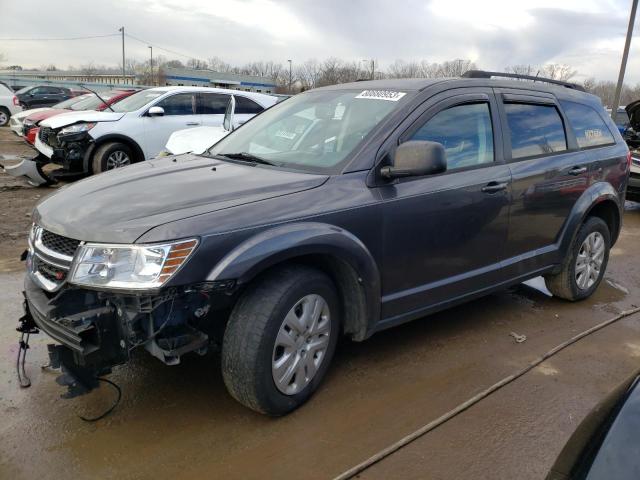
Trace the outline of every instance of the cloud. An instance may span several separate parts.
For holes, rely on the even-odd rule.
[[[526,3],[500,0],[406,0],[399,2],[384,0],[226,0],[222,2],[204,2],[196,0],[117,1],[67,0],[63,8],[59,2],[33,0],[29,2],[4,2],[1,8],[4,21],[1,37],[54,37],[114,33],[123,24],[128,33],[145,41],[127,39],[127,56],[147,59],[147,41],[155,46],[154,54],[186,60],[180,56],[161,51],[160,47],[202,59],[218,56],[235,65],[255,60],[273,60],[284,64],[289,57],[295,62],[332,56],[358,61],[374,57],[383,67],[396,59],[440,61],[455,58],[471,58],[482,68],[502,70],[507,65],[520,64],[569,63],[583,75],[612,80],[616,77],[628,18],[628,2],[624,0],[564,0],[559,9],[557,0],[531,0]],[[116,37],[72,42],[1,42],[0,49],[11,63],[35,66],[52,63],[62,67],[89,63],[116,65],[120,60],[120,38]],[[627,79],[632,82],[640,82],[640,59],[637,33],[632,49]]]

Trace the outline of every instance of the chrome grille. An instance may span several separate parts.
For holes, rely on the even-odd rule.
[[[29,238],[29,254],[27,260],[27,266],[30,277],[42,288],[47,291],[52,292],[59,290],[65,282],[69,270],[70,270],[75,252],[81,242],[77,240],[68,238],[43,229],[35,224]]]
[[[73,257],[80,241],[61,236],[46,230],[42,230],[41,237],[42,244],[49,249],[66,256]]]
[[[67,272],[68,271],[50,264],[37,257],[34,260],[34,266],[37,272],[38,272],[48,281],[56,284],[62,282],[66,279]]]

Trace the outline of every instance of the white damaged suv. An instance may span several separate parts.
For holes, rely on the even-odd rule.
[[[162,151],[173,131],[201,126],[221,126],[232,94],[235,99],[235,115],[237,123],[242,123],[277,102],[277,97],[258,93],[203,87],[159,87],[141,91],[111,106],[110,111],[94,112],[73,112],[56,116],[42,122],[35,144],[36,149],[51,161],[61,165],[69,172],[86,174],[97,173],[155,157]]]

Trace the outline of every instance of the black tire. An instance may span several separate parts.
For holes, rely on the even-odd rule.
[[[562,264],[560,273],[545,276],[545,282],[548,289],[553,295],[569,301],[577,301],[590,297],[598,287],[605,273],[609,256],[611,242],[611,238],[608,226],[600,217],[588,217],[578,232],[570,249]],[[595,232],[599,232],[604,239],[604,254],[598,277],[592,285],[587,288],[580,288],[576,279],[576,264],[579,253],[583,243],[588,236]]]
[[[274,416],[283,415],[299,407],[308,400],[320,384],[328,369],[335,350],[340,330],[340,305],[334,284],[328,276],[313,268],[293,265],[280,268],[266,274],[252,283],[238,301],[230,317],[224,336],[222,350],[222,371],[225,384],[230,394],[243,405],[258,412]],[[272,372],[272,363],[275,353],[276,338],[286,316],[303,297],[311,294],[320,295],[329,307],[330,334],[324,356],[314,375],[301,391],[290,395],[284,394],[276,385]]]
[[[6,126],[9,122],[11,115],[10,111],[6,108],[4,107],[0,107],[0,112],[4,114],[5,115],[0,115],[0,127]]]
[[[108,142],[98,147],[93,156],[92,167],[94,175],[114,168],[109,163],[109,157],[112,155],[124,154],[129,160],[127,164],[134,163],[133,153],[130,147],[124,143],[116,142]]]

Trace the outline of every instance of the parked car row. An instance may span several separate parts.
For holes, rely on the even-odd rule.
[[[54,105],[50,108],[44,107],[26,110],[12,116],[10,120],[10,127],[17,135],[25,137],[29,143],[33,145],[35,138],[35,133],[34,129],[37,129],[41,121],[59,114],[77,111],[93,110],[100,111],[107,109],[109,106],[140,90],[138,89],[117,89],[100,93],[98,95],[94,93],[86,93],[82,95],[73,97],[69,99]]]
[[[107,112],[81,112],[57,116],[43,121],[35,145],[39,152],[55,163],[63,165],[67,170],[85,174],[96,173],[153,158],[163,151],[171,134],[175,131],[200,126],[221,127],[232,94],[236,105],[234,120],[239,125],[253,116],[276,103],[277,99],[273,96],[249,92],[233,92],[229,90],[201,87],[159,87],[145,90],[113,105]]]

